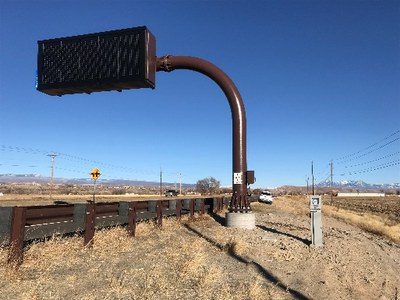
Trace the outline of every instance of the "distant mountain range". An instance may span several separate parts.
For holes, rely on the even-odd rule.
[[[335,188],[344,188],[365,189],[400,189],[400,183],[382,184],[370,184],[363,182],[365,181],[357,180],[358,181],[352,180],[344,180],[340,181],[336,181],[332,182],[332,186]],[[330,187],[330,182],[328,179],[327,181],[323,181],[317,184],[318,187]]]
[[[333,181],[333,187],[336,188],[370,189],[400,189],[400,183],[382,184],[369,184],[360,180],[356,181],[352,180]],[[24,182],[28,183],[32,182],[41,183],[49,183],[51,178],[35,174],[0,174],[0,183],[11,183]],[[118,179],[99,179],[97,183],[112,186],[159,186],[159,182],[132,180]],[[91,179],[87,178],[63,179],[65,178],[54,178],[54,183],[59,184],[92,184],[93,182]],[[315,185],[318,187],[330,187],[330,181],[323,181]],[[187,188],[194,188],[196,184],[190,184],[182,183],[182,187]],[[163,185],[168,186],[172,186],[176,184],[174,183],[163,182]]]
[[[39,183],[50,183],[50,177],[43,176],[36,174],[0,174],[0,183],[30,183],[34,182]],[[143,186],[147,187],[154,186],[159,186],[160,182],[144,181],[136,180],[114,179],[100,179],[96,182],[99,184],[113,186]],[[89,178],[76,178],[72,179],[58,178],[54,178],[54,184],[92,184],[93,180]],[[182,183],[182,187],[187,188],[191,188],[195,187],[195,184],[190,184]],[[172,186],[177,183],[162,182],[164,186]]]

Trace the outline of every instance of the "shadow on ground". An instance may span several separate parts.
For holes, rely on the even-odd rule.
[[[271,228],[265,227],[267,226],[260,225],[256,225],[256,227],[264,231],[277,234],[283,235],[299,241],[307,245],[307,246],[311,245],[311,241],[307,239],[301,238],[297,236],[293,235],[289,233],[287,233]]]
[[[198,230],[190,226],[190,224],[183,225],[191,232],[206,240],[208,242],[219,249],[226,252],[228,255],[242,263],[249,265],[253,265],[262,276],[267,280],[276,286],[284,291],[289,293],[296,299],[302,300],[306,300],[311,299],[302,293],[294,289],[290,288],[286,285],[281,282],[281,280],[263,267],[258,263],[246,257],[239,255],[234,252],[234,248],[232,244],[222,244],[209,237],[202,233]],[[217,219],[215,219],[215,216],[211,215],[220,225],[222,220],[225,225],[225,219],[217,215]],[[280,234],[285,234],[284,232]]]
[[[226,222],[226,219],[223,217],[222,217],[216,213],[214,212],[210,212],[209,215],[218,223],[222,226],[225,226]]]

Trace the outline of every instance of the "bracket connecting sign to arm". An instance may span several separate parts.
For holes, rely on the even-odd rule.
[[[231,79],[220,69],[213,64],[209,62],[199,58],[187,56],[174,56],[168,55],[157,59],[157,71],[163,71],[170,72],[177,69],[183,69],[195,71],[204,74],[210,78],[220,86],[228,100],[230,107],[232,116],[233,150],[233,168],[232,177],[233,193],[229,208],[231,212],[249,212],[251,210],[247,194],[247,181],[246,130],[246,117],[244,105],[240,94],[237,88]],[[239,173],[242,180],[235,180],[238,176]]]

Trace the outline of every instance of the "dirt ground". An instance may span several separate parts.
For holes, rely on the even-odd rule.
[[[223,226],[224,214],[202,217],[177,223],[173,220],[165,220],[161,230],[149,224],[139,223],[136,238],[128,237],[123,227],[96,233],[93,249],[84,248],[82,237],[63,238],[31,245],[26,248],[23,263],[17,271],[10,269],[5,263],[7,252],[4,247],[0,253],[0,299],[244,299],[400,299],[400,244],[379,235],[374,234],[323,213],[323,231],[324,245],[320,247],[310,247],[310,220],[306,198],[297,197],[278,197],[272,205],[253,203],[257,228],[253,230],[227,228]]]

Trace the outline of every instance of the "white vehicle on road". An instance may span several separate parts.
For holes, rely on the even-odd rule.
[[[268,203],[266,204],[271,204],[273,203],[273,199],[272,195],[270,191],[262,191],[261,195],[259,197],[259,202]]]

